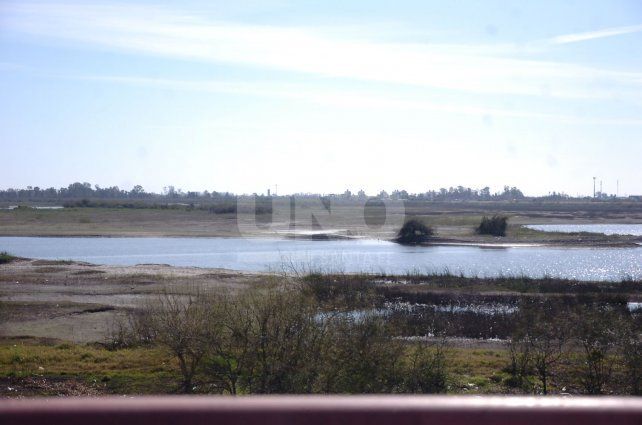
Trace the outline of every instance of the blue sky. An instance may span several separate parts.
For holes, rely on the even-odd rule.
[[[76,180],[131,188],[135,183],[156,191],[169,184],[188,190],[213,190],[252,193],[279,184],[279,193],[365,191],[370,193],[401,188],[414,192],[452,185],[499,188],[505,184],[518,186],[531,195],[560,190],[574,195],[591,193],[593,175],[602,180],[605,192],[615,192],[618,179],[621,194],[642,194],[642,2],[633,1],[517,1],[455,2],[301,1],[83,2],[0,2],[0,142],[2,149],[0,187],[61,186]]]

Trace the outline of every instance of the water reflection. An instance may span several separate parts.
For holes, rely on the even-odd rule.
[[[472,246],[439,246],[423,247],[401,246],[391,242],[372,240],[332,240],[320,241],[277,239],[222,238],[70,238],[0,237],[0,251],[7,251],[19,256],[47,259],[69,259],[107,265],[133,265],[143,263],[158,263],[171,265],[234,269],[247,271],[352,272],[384,273],[389,274],[420,273],[426,274],[447,273],[467,276],[492,277],[508,276],[549,277],[585,280],[607,280],[642,279],[642,247],[624,248],[589,248],[511,247],[503,249],[482,249]]]
[[[523,226],[530,229],[548,232],[575,233],[583,232],[598,233],[609,235],[627,235],[642,236],[642,224],[564,224],[556,225],[549,224],[545,225],[528,225]]]

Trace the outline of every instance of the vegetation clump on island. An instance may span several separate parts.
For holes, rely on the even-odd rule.
[[[506,232],[508,225],[508,217],[504,216],[495,215],[491,217],[483,216],[481,221],[479,225],[476,229],[476,232],[481,235],[486,235],[499,236],[501,237],[506,236]]]
[[[415,244],[420,244],[429,241],[434,234],[434,230],[417,219],[411,219],[406,221],[397,234],[395,241],[401,244],[406,244],[410,245]]]

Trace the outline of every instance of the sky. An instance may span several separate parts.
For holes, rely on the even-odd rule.
[[[338,1],[219,1],[41,2],[0,0],[0,188],[65,186],[75,181],[129,189],[138,183],[151,192],[172,184],[179,189],[262,193],[278,185],[278,193],[329,193],[402,189],[415,192],[460,185],[474,188],[516,186],[531,196],[561,191],[572,195],[592,194],[594,176],[606,192],[624,194],[642,194],[642,1]]]

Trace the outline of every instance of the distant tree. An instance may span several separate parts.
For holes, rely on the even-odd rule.
[[[144,194],[145,192],[142,186],[141,185],[137,185],[132,188],[131,192],[130,192],[132,196],[137,197]]]
[[[509,200],[516,200],[523,199],[524,197],[523,193],[516,187],[514,187],[504,186],[503,193],[497,195],[500,199]]]
[[[383,190],[376,196],[380,199],[387,199],[389,198],[389,194],[384,190]]]
[[[405,190],[394,190],[390,196],[392,200],[404,200],[409,198],[409,195],[407,191]]]

